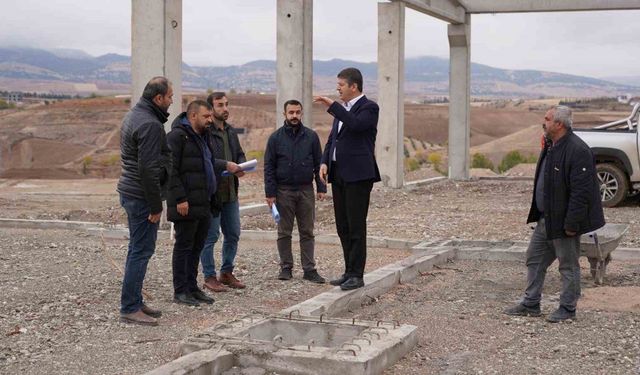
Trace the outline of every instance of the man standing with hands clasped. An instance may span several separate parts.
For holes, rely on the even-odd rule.
[[[326,283],[325,279],[319,275],[315,267],[314,254],[314,236],[315,204],[313,182],[315,176],[318,201],[323,199],[326,192],[326,184],[320,180],[319,172],[321,157],[321,145],[317,134],[311,129],[304,126],[301,121],[303,108],[298,100],[289,100],[284,105],[285,124],[273,133],[268,140],[264,163],[264,179],[266,200],[270,208],[276,203],[280,216],[277,244],[280,260],[279,280],[290,280],[292,276],[293,261],[291,243],[294,219],[297,220],[300,239],[300,253],[304,279],[316,283]]]
[[[375,147],[379,109],[376,103],[366,98],[363,93],[363,80],[361,72],[355,68],[346,68],[337,75],[337,90],[342,104],[323,96],[315,96],[313,101],[328,106],[328,111],[334,118],[332,129],[325,147],[320,170],[321,181],[332,183],[332,191],[336,226],[343,250],[345,265],[345,273],[339,278],[329,282],[333,285],[339,285],[343,291],[356,289],[364,286],[363,278],[366,261],[366,222],[371,191],[374,183],[381,180],[375,157]]]

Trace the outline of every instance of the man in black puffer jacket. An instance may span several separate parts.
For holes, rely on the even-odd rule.
[[[172,262],[174,291],[174,302],[195,306],[202,302],[212,304],[214,300],[197,287],[196,279],[200,253],[207,235],[211,217],[213,199],[217,186],[214,168],[225,169],[234,172],[238,170],[238,165],[221,160],[216,162],[214,157],[208,128],[212,120],[212,107],[205,101],[197,100],[190,103],[186,112],[177,117],[167,138],[173,157],[173,166],[167,200],[168,220],[174,222],[176,239],[174,245]]]
[[[168,117],[167,110],[172,103],[173,91],[170,82],[164,77],[154,77],[147,84],[139,101],[128,113],[124,119],[121,131],[121,156],[122,172],[116,189],[120,195],[120,202],[127,214],[129,230],[129,244],[124,273],[121,298],[120,320],[127,323],[147,325],[158,325],[156,318],[162,313],[146,305],[143,300],[142,288],[149,260],[154,253],[159,221],[162,211],[162,193],[166,186],[171,168],[171,154],[167,145],[166,136],[163,126]]]
[[[541,316],[540,304],[542,289],[547,269],[557,258],[562,279],[562,289],[559,308],[547,317],[548,322],[557,322],[575,318],[577,301],[580,296],[580,235],[596,230],[605,224],[604,217],[596,174],[594,157],[588,145],[572,132],[572,112],[567,106],[557,106],[546,112],[543,127],[545,138],[549,140],[541,152],[536,170],[532,202],[527,222],[538,222],[529,244],[526,263],[528,269],[526,293],[521,303],[505,311],[507,315],[532,316]]]
[[[326,185],[320,180],[319,171],[322,154],[319,138],[315,131],[304,126],[301,121],[302,115],[302,104],[296,100],[288,100],[284,105],[285,124],[269,137],[265,153],[264,168],[265,192],[267,202],[270,208],[275,204],[280,214],[280,220],[278,224],[278,233],[277,246],[280,258],[280,280],[290,280],[292,276],[293,261],[291,244],[294,219],[297,221],[300,238],[300,254],[304,280],[324,284],[325,280],[316,270],[314,258],[314,234],[315,204],[313,182],[315,177],[318,201],[323,199],[326,192]]]

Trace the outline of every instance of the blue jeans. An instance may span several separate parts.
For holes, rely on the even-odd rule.
[[[121,194],[120,197],[120,204],[126,210],[129,229],[129,243],[123,279],[121,298],[121,306],[120,310],[121,314],[126,314],[133,313],[141,309],[143,304],[142,289],[147,267],[149,260],[154,253],[159,223],[152,223],[147,219],[150,213],[149,206],[145,200],[126,196]]]
[[[214,246],[219,238],[221,228],[224,238],[222,248],[222,265],[220,269],[220,273],[231,273],[234,268],[234,262],[241,230],[239,208],[239,202],[237,201],[223,203],[221,211],[218,217],[212,217],[206,241],[201,253],[200,257],[203,273],[205,278],[216,276],[216,270],[214,256]]]

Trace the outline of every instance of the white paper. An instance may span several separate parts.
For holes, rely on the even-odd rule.
[[[257,159],[253,159],[240,164],[239,165],[239,166],[243,172],[252,172],[256,170],[257,162],[258,164]],[[233,174],[229,172],[225,170],[225,171],[222,172],[222,176],[228,176]]]
[[[271,213],[273,218],[277,225],[279,223],[280,219],[280,215],[278,211],[275,202],[271,207]]]

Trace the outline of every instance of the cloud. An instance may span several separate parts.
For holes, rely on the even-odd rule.
[[[508,69],[537,69],[592,76],[625,75],[640,75],[637,63],[640,59],[640,51],[637,47],[637,37],[640,33],[640,11],[599,12],[472,15],[471,60],[476,62]],[[43,48],[75,48],[96,55],[112,52],[130,55],[131,0],[88,1],[66,0],[47,1],[35,0],[6,1],[2,13],[11,15],[0,22],[0,45],[27,46]],[[223,0],[183,0],[183,59],[191,65],[223,65],[240,64],[257,59],[276,59],[276,1],[256,0],[229,1]],[[377,0],[316,0],[314,4],[314,58],[326,60],[334,58],[373,61],[377,60]],[[426,55],[448,57],[447,23],[407,8],[405,53],[407,57]]]

